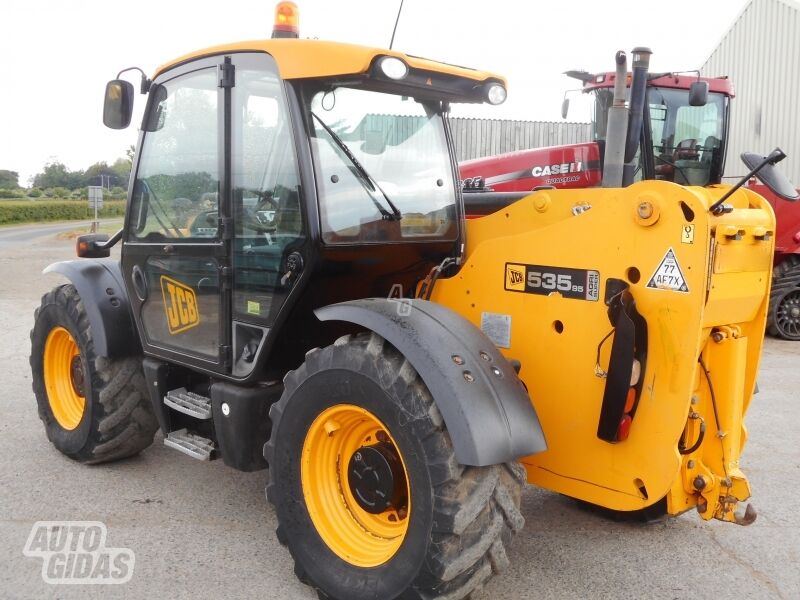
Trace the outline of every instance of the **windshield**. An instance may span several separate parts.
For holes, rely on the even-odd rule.
[[[655,178],[674,182],[685,185],[705,185],[719,182],[721,178],[724,149],[726,98],[723,94],[709,92],[707,103],[703,106],[690,106],[688,102],[688,90],[654,87],[648,87],[648,102],[650,126]],[[608,110],[613,100],[613,90],[604,88],[592,91],[595,97],[593,127],[595,140],[605,140]]]
[[[350,88],[340,87],[314,94],[310,102],[310,133],[318,184],[322,236],[325,243],[375,242],[441,239],[455,239],[457,231],[452,167],[444,129],[443,118],[435,104],[422,103],[408,97]]]

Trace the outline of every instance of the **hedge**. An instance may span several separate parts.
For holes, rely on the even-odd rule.
[[[6,201],[0,202],[0,224],[69,220],[79,220],[92,219],[94,215],[93,209],[89,209],[86,202],[66,201],[48,201]],[[126,201],[105,201],[103,207],[99,212],[99,217],[106,218],[124,216]]]

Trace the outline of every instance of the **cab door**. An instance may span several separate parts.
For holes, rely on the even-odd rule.
[[[207,371],[245,376],[293,282],[284,279],[287,257],[304,239],[304,223],[300,208],[298,179],[283,90],[274,62],[268,55],[239,54],[202,59],[171,70],[156,80],[149,93],[130,205],[127,213],[123,270],[145,353]]]

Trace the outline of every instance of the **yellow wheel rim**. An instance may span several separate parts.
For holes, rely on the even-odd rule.
[[[355,405],[343,404],[328,408],[315,419],[308,431],[303,445],[301,461],[301,480],[305,502],[312,521],[321,538],[340,559],[359,567],[375,567],[387,562],[400,548],[407,533],[411,509],[411,493],[405,464],[396,444],[384,424],[369,411]],[[378,514],[365,510],[357,500],[348,480],[348,466],[358,451],[379,445],[383,448],[391,448],[402,466],[402,474],[394,480],[394,488],[403,499],[399,506],[392,506]]]
[[[78,346],[71,334],[64,327],[56,327],[50,331],[46,340],[44,349],[43,372],[46,391],[51,410],[56,420],[61,427],[67,430],[73,430],[80,424],[85,408],[84,373],[80,360],[80,354]]]

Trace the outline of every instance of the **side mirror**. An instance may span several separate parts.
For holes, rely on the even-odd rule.
[[[566,119],[568,114],[569,106],[570,102],[568,97],[565,96],[562,102],[561,109],[561,113],[562,119]]]
[[[76,243],[76,253],[79,258],[105,258],[110,256],[110,247],[105,247],[104,243],[109,240],[109,236],[105,234],[86,234],[78,237]]]
[[[754,153],[746,152],[741,154],[741,158],[747,167],[754,170],[765,161],[768,161],[754,175],[775,194],[781,198],[790,201],[797,201],[800,197],[800,192],[794,188],[786,176],[775,168],[775,164],[787,156],[780,149],[776,149],[767,158]]]
[[[689,90],[689,106],[704,106],[707,104],[708,98],[709,85],[707,81],[702,81],[698,80],[691,83]]]
[[[131,83],[120,79],[116,79],[108,82],[106,86],[103,113],[103,123],[108,127],[112,129],[123,129],[129,126],[131,120],[133,107],[134,89]]]

